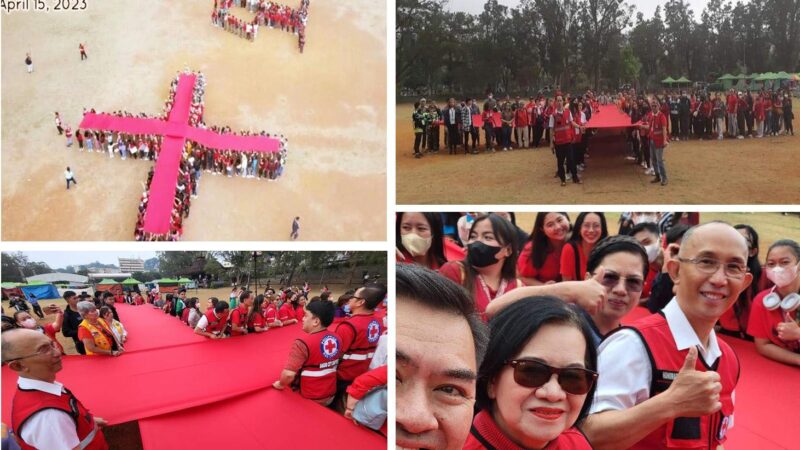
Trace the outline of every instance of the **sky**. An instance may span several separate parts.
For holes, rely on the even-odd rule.
[[[449,0],[448,9],[452,11],[466,11],[474,14],[482,12],[486,0]],[[662,9],[667,0],[624,0],[629,4],[633,5],[637,8],[632,17],[635,19],[637,10],[643,12],[645,19],[651,18],[657,5],[662,5]],[[706,2],[705,0],[687,0],[693,10],[695,19],[698,20]],[[521,0],[499,0],[500,4],[513,7],[518,6]]]
[[[118,266],[118,257],[129,258],[140,258],[144,260],[151,258],[156,257],[156,252],[151,251],[131,252],[54,252],[25,251],[27,252],[21,252],[28,256],[30,262],[46,262],[52,269],[64,268],[69,265],[83,265],[98,261],[104,264],[112,264]]]

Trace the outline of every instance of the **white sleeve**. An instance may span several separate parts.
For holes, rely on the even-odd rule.
[[[650,398],[650,386],[652,369],[649,357],[642,341],[638,334],[632,330],[625,329],[615,333],[602,342],[598,350],[598,378],[594,401],[590,413],[595,413],[607,410],[624,410],[632,407]]]
[[[554,126],[554,117],[551,115],[549,119],[549,123],[548,128],[553,128]]]
[[[370,370],[387,364],[388,354],[387,356],[388,346],[388,334],[384,334],[380,336],[378,344],[373,357],[369,365]]]
[[[71,450],[78,446],[80,443],[77,433],[75,422],[66,412],[54,409],[47,409],[36,413],[29,418],[25,423],[19,435],[26,443],[36,448],[52,450]]]
[[[198,322],[195,328],[198,329],[198,328],[204,332],[208,325],[208,320],[206,316],[204,315],[203,315]]]

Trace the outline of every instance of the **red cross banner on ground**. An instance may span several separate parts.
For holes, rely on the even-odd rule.
[[[144,231],[153,236],[165,236],[170,233],[173,205],[184,147],[187,140],[204,146],[210,149],[240,152],[275,153],[281,150],[281,142],[276,138],[264,136],[245,136],[218,133],[210,130],[190,125],[189,121],[194,91],[198,78],[197,74],[180,74],[172,105],[166,120],[125,117],[107,114],[86,113],[80,125],[81,129],[112,131],[131,134],[146,134],[163,136],[163,144],[158,156],[149,190],[146,210],[144,216]],[[198,113],[197,122],[201,121],[202,113]]]

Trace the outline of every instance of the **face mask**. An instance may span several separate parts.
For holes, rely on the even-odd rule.
[[[33,329],[36,328],[37,324],[35,320],[32,318],[30,318],[25,320],[21,323],[22,327],[29,329]]]
[[[776,267],[772,269],[767,268],[767,278],[773,282],[777,287],[782,288],[789,285],[796,279],[798,271],[798,267],[799,266],[795,265],[790,268],[786,269],[782,267]]]
[[[501,247],[497,246],[490,246],[480,241],[476,241],[468,245],[468,254],[470,263],[475,267],[481,268],[489,266],[498,262],[496,255],[500,251]]]
[[[657,219],[656,215],[652,215],[649,214],[645,215],[639,215],[634,219],[634,223],[636,224],[645,223],[656,223]]]
[[[649,263],[653,263],[656,259],[659,253],[659,246],[656,242],[656,244],[652,244],[645,247],[646,252],[648,257],[648,261]]]
[[[344,312],[347,314],[351,313],[350,312],[350,306],[349,304],[345,304],[343,307]]]
[[[431,247],[432,237],[424,238],[415,233],[408,233],[410,234],[401,235],[401,241],[404,248],[407,249],[412,256],[421,256],[426,254]]]

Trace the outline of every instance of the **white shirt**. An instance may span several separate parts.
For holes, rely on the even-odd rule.
[[[68,180],[72,180],[74,176],[72,171],[68,170],[67,169],[64,173],[66,179]]]
[[[648,355],[643,342],[639,335],[632,330],[624,329],[612,334],[598,347],[598,378],[596,391],[590,414],[610,410],[626,410],[649,399],[652,369]],[[698,348],[700,357],[710,366],[722,355],[719,347],[715,332],[711,331],[708,348],[703,346],[680,307],[677,301],[674,297],[663,310],[668,326],[677,346],[677,350],[684,350],[694,346]],[[729,428],[733,426],[733,417],[731,417]]]
[[[387,364],[388,358],[388,334],[383,333],[380,337],[372,359],[369,365],[370,370]]]
[[[71,416],[64,411],[53,409],[46,409],[32,415],[25,423],[21,430],[16,430],[19,436],[28,444],[40,449],[71,450],[80,444],[75,423]],[[62,396],[63,384],[56,382],[52,383],[20,377],[18,377],[18,386],[22,389],[33,389],[56,396]]]
[[[558,113],[565,114],[565,116],[571,120],[571,112],[567,109],[566,108],[561,111],[555,110],[553,115],[550,115],[548,128],[554,128],[555,126],[555,120],[554,118],[555,114],[560,114]]]

